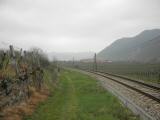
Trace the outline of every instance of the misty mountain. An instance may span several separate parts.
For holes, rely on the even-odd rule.
[[[115,61],[128,61],[145,62],[156,62],[160,61],[160,29],[156,29],[152,30],[146,30],[134,37],[126,38],[119,39],[117,40],[109,46],[104,49],[97,55],[99,59]]]
[[[72,59],[77,60],[85,59],[92,58],[93,58],[94,54],[93,52],[81,52],[77,53],[79,52],[76,53],[72,52],[74,53],[69,52],[67,53],[63,53],[51,52],[53,53],[48,53],[48,55],[51,60],[55,59],[60,60],[68,60],[66,61],[70,60],[74,60]]]

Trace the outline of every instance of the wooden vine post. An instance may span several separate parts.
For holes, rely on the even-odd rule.
[[[20,75],[19,74],[19,71],[16,59],[16,57],[13,46],[11,44],[10,46],[10,50],[11,62],[14,67],[16,72],[16,76]]]
[[[43,70],[41,68],[40,62],[39,58],[38,53],[36,53],[32,52],[32,79],[34,84],[38,91],[39,90],[40,90],[42,86],[43,80]]]

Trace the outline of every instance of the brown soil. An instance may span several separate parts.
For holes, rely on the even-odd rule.
[[[32,94],[30,98],[31,99],[26,100],[28,101],[22,102],[18,105],[13,106],[9,107],[8,107],[2,111],[4,116],[3,119],[4,120],[22,120],[22,119],[24,115],[30,115],[32,114],[39,103],[42,102],[48,98],[49,94],[49,90],[45,88],[44,88],[40,91],[37,92],[34,88],[31,88],[31,92]]]

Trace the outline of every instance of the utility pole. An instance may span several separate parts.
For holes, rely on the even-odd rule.
[[[73,59],[72,64],[74,68],[75,61],[73,56]]]
[[[95,52],[94,57],[94,71],[97,71],[97,54]]]

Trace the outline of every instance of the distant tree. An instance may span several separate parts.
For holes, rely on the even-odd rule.
[[[30,52],[32,52],[34,58],[37,63],[36,64],[38,65],[42,65],[40,66],[45,67],[49,66],[50,63],[48,57],[43,51],[42,49],[34,47],[35,48],[31,48]],[[37,61],[38,61],[39,62],[37,62]]]

